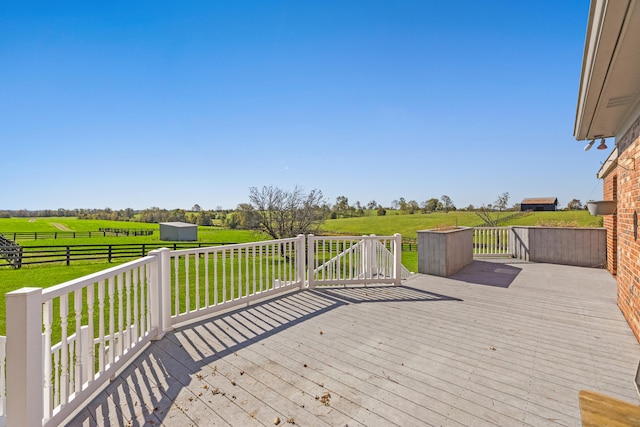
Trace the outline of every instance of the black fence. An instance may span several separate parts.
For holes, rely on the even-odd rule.
[[[128,229],[106,228],[102,228],[97,231],[84,231],[80,232],[70,231],[40,232],[0,232],[0,235],[7,239],[15,241],[20,240],[33,240],[56,239],[81,238],[124,236],[152,236],[155,230],[145,229]]]
[[[57,263],[64,263],[69,266],[72,262],[105,260],[109,262],[119,259],[144,257],[152,250],[166,247],[174,250],[235,244],[230,242],[221,243],[217,242],[195,242],[173,243],[166,242],[160,243],[130,244],[78,245],[58,245],[21,247],[12,242],[19,250],[15,248],[1,252],[8,254],[14,261],[4,265],[16,268],[26,265]],[[2,258],[9,261],[3,254]]]
[[[4,259],[10,266],[17,269],[21,267],[22,257],[22,247],[14,242],[0,235],[0,259]]]

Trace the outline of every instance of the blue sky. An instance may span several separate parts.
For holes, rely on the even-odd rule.
[[[286,188],[320,189],[330,203],[342,195],[365,204],[373,199],[386,206],[399,197],[420,202],[447,194],[458,207],[492,203],[500,193],[510,192],[512,204],[526,197],[555,196],[563,206],[572,199],[600,199],[602,185],[595,175],[610,150],[583,152],[584,142],[576,142],[572,135],[589,5],[588,0],[456,1],[240,1],[0,2],[0,132],[2,175],[0,209],[147,208],[233,207],[248,200],[249,187],[271,185]]]

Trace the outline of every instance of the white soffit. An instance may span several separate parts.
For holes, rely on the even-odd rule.
[[[579,140],[616,136],[621,132],[621,127],[640,98],[640,7],[637,0],[592,0],[584,52],[574,135]]]

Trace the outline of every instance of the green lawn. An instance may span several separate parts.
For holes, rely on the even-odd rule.
[[[529,215],[509,221],[507,225],[513,225],[534,226],[538,225],[557,226],[561,226],[565,225],[583,227],[602,227],[603,221],[602,216],[591,216],[586,209],[577,211],[567,211],[545,212],[534,212]]]
[[[324,223],[322,229],[326,232],[337,232],[342,234],[359,235],[369,234],[386,235],[392,235],[399,232],[403,237],[415,239],[417,235],[416,230],[429,229],[444,226],[474,226],[480,224],[482,221],[475,213],[457,212],[424,214],[404,215],[369,216],[328,220]]]
[[[417,238],[417,230],[429,229],[444,226],[476,226],[483,223],[482,219],[473,212],[454,211],[447,213],[440,213],[405,215],[377,216],[368,216],[357,218],[346,218],[327,220],[321,228],[328,232],[337,232],[342,234],[361,235],[367,234],[388,235],[399,233],[405,238]],[[533,226],[538,225],[542,222],[547,223],[555,223],[559,225],[563,223],[574,223],[578,226],[585,227],[602,227],[602,217],[590,216],[587,210],[575,211],[535,212],[512,220],[503,225],[522,225]],[[504,212],[502,216],[510,215],[514,212]]]
[[[408,215],[370,216],[355,218],[328,220],[323,227],[323,231],[355,235],[371,234],[386,235],[400,233],[406,238],[416,238],[416,231],[450,225],[475,226],[483,221],[473,212],[451,212],[447,214],[441,213]],[[2,294],[25,286],[48,287],[123,263],[128,260],[122,260],[114,263],[100,262],[75,263],[70,266],[60,265],[44,265],[26,266],[18,270],[14,270],[8,267],[0,267],[0,290]],[[73,231],[96,231],[101,227],[124,228],[145,228],[158,230],[158,224],[94,220],[81,220],[65,217],[63,218],[38,218],[33,221],[23,218],[0,219],[0,231],[54,231],[59,230],[50,223],[61,223]],[[587,211],[559,211],[535,213],[511,220],[508,225],[537,225],[541,223],[561,225],[572,224],[580,226],[599,227],[602,223],[602,217],[591,217]],[[247,230],[228,230],[217,227],[199,227],[198,236],[201,242],[242,243],[269,239],[266,235]],[[159,243],[159,231],[152,236],[72,239],[25,240],[19,243],[26,246],[39,245],[134,243]],[[403,263],[410,271],[417,272],[417,252],[403,252]],[[5,333],[5,299],[0,297],[0,335]]]

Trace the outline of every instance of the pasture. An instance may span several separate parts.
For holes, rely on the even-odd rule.
[[[373,234],[382,235],[402,234],[403,238],[416,239],[417,230],[455,225],[464,226],[477,226],[483,222],[474,212],[456,212],[407,215],[369,216],[354,218],[327,220],[322,227],[324,234],[337,233],[355,235]],[[100,228],[121,228],[152,229],[156,231],[152,236],[102,237],[66,239],[26,240],[18,242],[24,246],[55,245],[138,243],[159,243],[159,225],[142,223],[98,220],[81,220],[65,217],[53,218],[0,218],[0,232],[17,231],[26,232],[50,232],[59,231],[61,226],[73,231],[96,231]],[[15,270],[9,267],[0,267],[0,293],[3,294],[25,286],[48,287],[102,270],[129,261],[124,259],[109,263],[105,261],[83,262],[75,263],[70,266],[62,265],[34,265]],[[599,227],[602,223],[602,217],[592,217],[585,211],[559,211],[557,212],[537,212],[511,220],[507,225],[568,225],[590,227]],[[200,226],[198,232],[199,242],[242,243],[270,239],[265,234],[246,230],[229,230],[214,226],[208,227]],[[403,252],[403,264],[411,271],[417,271],[418,257],[417,252]],[[0,297],[0,336],[5,333],[5,299]]]
[[[383,235],[402,234],[403,238],[412,239],[417,238],[417,231],[447,226],[479,226],[484,222],[475,212],[457,211],[446,213],[440,212],[425,214],[374,216],[369,216],[354,218],[343,218],[326,221],[322,228],[327,235],[333,232],[341,234],[359,235],[372,234]],[[578,211],[535,212],[526,214],[499,225],[516,225],[531,226],[542,225],[557,226],[602,227],[602,217],[592,216],[585,210]],[[500,217],[505,217],[514,213],[505,211]]]

